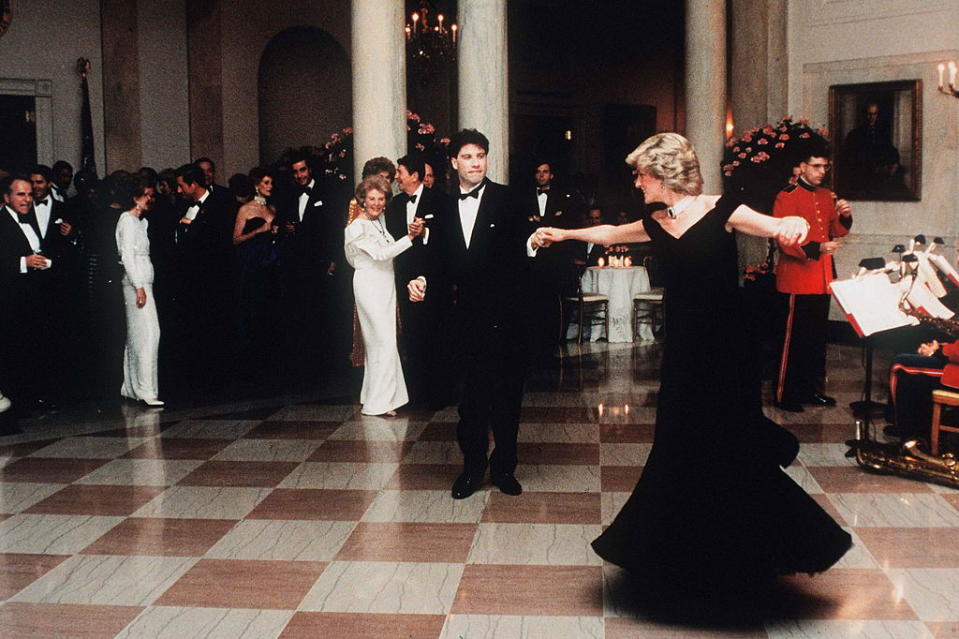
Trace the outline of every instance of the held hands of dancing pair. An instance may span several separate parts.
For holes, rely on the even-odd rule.
[[[426,287],[426,282],[425,277],[420,276],[419,278],[412,280],[408,283],[408,293],[410,301],[415,302],[421,302],[425,299]],[[424,218],[414,217],[413,222],[408,225],[409,231],[408,236],[412,239],[418,236],[422,236],[425,231],[425,223]]]
[[[423,235],[425,228],[425,223],[423,218],[414,217],[413,221],[408,225],[408,236],[413,239],[419,236]]]

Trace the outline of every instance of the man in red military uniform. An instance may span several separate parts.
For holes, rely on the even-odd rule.
[[[799,246],[787,247],[780,244],[780,258],[776,268],[777,290],[789,295],[783,347],[777,386],[776,401],[779,408],[801,413],[803,404],[835,406],[835,399],[822,394],[819,389],[819,380],[825,376],[825,341],[830,301],[829,285],[835,276],[832,256],[841,245],[840,238],[848,234],[852,224],[852,208],[847,200],[838,200],[830,190],[820,187],[830,167],[828,149],[822,144],[820,148],[813,148],[799,166],[798,182],[779,192],[772,211],[775,217],[803,216],[809,224],[810,229],[805,243]]]

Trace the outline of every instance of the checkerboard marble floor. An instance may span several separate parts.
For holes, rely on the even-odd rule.
[[[652,441],[659,347],[600,344],[573,351],[531,377],[524,404],[518,476],[526,490],[521,497],[506,497],[488,485],[468,500],[453,501],[448,492],[461,460],[455,441],[455,410],[404,413],[393,419],[363,417],[350,399],[299,398],[160,412],[128,407],[110,415],[66,416],[26,425],[26,434],[0,439],[0,637],[16,637],[414,638],[841,637],[959,637],[959,491],[907,479],[867,474],[843,455],[855,424],[847,403],[859,398],[862,376],[859,349],[830,346],[830,392],[841,400],[838,407],[795,414],[767,412],[789,426],[804,442],[798,462],[787,471],[855,536],[855,548],[825,575],[784,579],[795,598],[793,607],[770,618],[730,629],[718,624],[672,625],[646,618],[632,610],[618,585],[624,576],[593,554],[588,544],[610,522],[640,474]]]

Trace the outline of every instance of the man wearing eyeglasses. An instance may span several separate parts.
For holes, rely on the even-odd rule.
[[[810,229],[805,244],[787,247],[780,244],[780,257],[776,268],[777,290],[788,295],[788,309],[776,393],[776,403],[781,409],[793,412],[803,412],[803,404],[817,406],[834,406],[835,399],[822,393],[821,382],[825,376],[825,341],[830,301],[829,284],[835,277],[833,255],[842,245],[842,238],[848,234],[852,224],[852,210],[848,201],[837,198],[833,192],[821,186],[830,168],[829,149],[825,144],[816,144],[798,165],[799,179],[778,194],[773,211],[775,217],[801,216],[809,223]]]

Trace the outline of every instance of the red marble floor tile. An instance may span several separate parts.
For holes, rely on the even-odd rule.
[[[449,490],[454,481],[463,470],[462,465],[426,464],[401,464],[396,472],[384,488],[392,490]]]
[[[0,457],[23,457],[43,448],[60,440],[56,439],[47,439],[43,440],[14,444],[9,444],[0,446]]]
[[[959,533],[953,528],[935,528],[859,527],[854,530],[874,558],[885,568],[959,568]]]
[[[448,563],[465,562],[477,529],[477,524],[450,524],[394,522],[382,523],[360,522],[337,554],[336,560],[412,562],[441,562]]]
[[[542,423],[594,423],[600,421],[596,409],[584,407],[527,406],[526,406],[521,409],[521,422]]]
[[[925,622],[925,624],[934,639],[959,639],[959,622]]]
[[[227,560],[203,559],[198,562],[156,601],[154,605],[171,606],[191,606],[225,608],[273,609],[294,610],[326,567],[326,563],[297,561]]]
[[[605,633],[605,639],[646,639],[650,638],[663,639],[709,639],[717,637],[724,637],[728,639],[767,639],[768,634],[762,626],[748,627],[721,628],[712,627],[706,628],[686,627],[627,617],[608,617],[604,619]]]
[[[119,458],[144,459],[191,460],[208,460],[232,442],[226,439],[172,438],[161,438],[150,440],[124,454]]]
[[[165,487],[149,486],[94,485],[74,485],[68,486],[24,511],[31,514],[62,514],[109,515],[124,516],[129,515],[164,491]]]
[[[2,521],[6,519],[14,516],[14,514],[0,514],[0,521]]]
[[[602,568],[597,566],[536,566],[514,565],[478,565],[470,564],[465,567],[451,612],[457,614],[527,615],[548,616],[599,616],[603,614],[602,601]]]
[[[69,557],[68,555],[22,554],[9,553],[0,555],[0,600],[8,599],[58,565]],[[2,626],[0,626],[0,633],[2,633]]]
[[[420,434],[418,438],[419,441],[456,441],[457,439],[455,424],[448,422],[430,422]]]
[[[511,523],[594,524],[601,524],[601,497],[599,493],[561,493],[525,492],[519,496],[508,496],[495,491],[490,494],[490,498],[482,518],[482,522]]]
[[[600,459],[599,444],[585,443],[562,443],[520,442],[517,446],[518,458],[525,464],[593,465],[599,465]]]
[[[176,556],[197,557],[202,556],[221,538],[233,528],[237,521],[231,520],[218,520],[159,518],[142,518],[137,517],[126,519],[84,549],[81,554],[164,556]]]
[[[655,424],[647,423],[639,423],[635,424],[600,424],[600,443],[650,443],[654,441]]]
[[[954,494],[947,494],[941,495],[943,499],[947,501],[951,505],[959,511],[959,494],[952,493]]]
[[[181,480],[177,485],[188,486],[249,487],[275,487],[300,464],[296,462],[251,462],[229,461],[207,461]]]
[[[836,521],[841,525],[845,525],[846,523],[844,519],[831,501],[828,496],[822,493],[813,493],[809,495]]]
[[[138,426],[127,428],[114,429],[81,435],[84,437],[153,437],[159,435],[173,426],[178,422],[166,422],[155,425]]]
[[[143,607],[127,606],[55,604],[9,602],[0,607],[0,626],[4,639],[62,639],[71,638],[98,639],[111,639],[143,611]]]
[[[816,480],[826,493],[929,493],[933,490],[922,482],[892,475],[881,475],[866,471],[856,465],[831,467],[808,467],[808,471]]]
[[[791,598],[794,602],[805,598],[809,605],[799,605],[788,611],[790,617],[803,619],[870,620],[914,620],[918,617],[881,569],[843,569],[835,568],[811,577],[804,575],[785,577],[781,579],[782,583],[803,596]]]
[[[361,440],[326,440],[306,461],[317,462],[389,463],[396,463],[401,461],[409,451],[412,446],[413,442],[373,441]]]
[[[855,427],[851,424],[781,424],[794,434],[800,442],[807,443],[842,443],[855,437]]]
[[[445,620],[445,615],[404,614],[318,613],[314,612],[297,612],[280,635],[280,639],[312,639],[320,637],[334,638],[339,637],[354,639],[383,639],[387,637],[401,637],[405,639],[435,639],[440,636]]]
[[[643,471],[643,466],[604,466],[601,466],[601,490],[604,492],[631,492],[635,487]]]
[[[243,435],[245,439],[295,439],[324,440],[343,423],[342,422],[330,421],[265,421]]]
[[[35,458],[22,458],[0,468],[0,481],[9,482],[71,483],[107,463],[108,459]]]
[[[313,489],[292,489],[276,488],[247,515],[245,519],[319,520],[358,521],[376,497],[378,491],[364,490]]]

